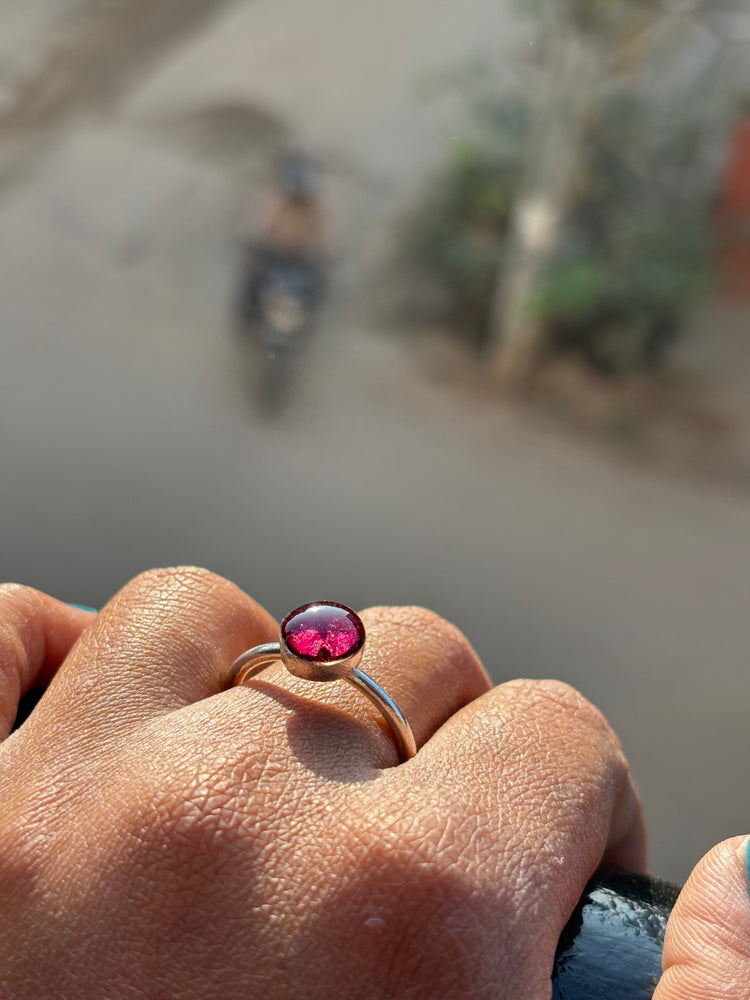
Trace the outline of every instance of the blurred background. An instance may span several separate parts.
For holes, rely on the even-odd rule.
[[[377,5],[325,0],[8,0],[0,5],[0,576],[47,590],[63,599],[99,607],[135,573],[156,565],[199,563],[236,581],[277,616],[307,600],[425,604],[461,626],[495,678],[556,676],[575,684],[604,710],[620,734],[646,801],[655,873],[681,881],[702,853],[721,838],[750,831],[746,783],[750,673],[750,18],[745,0],[379,0]]]

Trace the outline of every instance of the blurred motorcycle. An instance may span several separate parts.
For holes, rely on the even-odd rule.
[[[275,194],[259,237],[246,243],[236,310],[240,328],[257,347],[257,400],[262,411],[269,416],[280,409],[288,393],[294,359],[307,344],[315,327],[324,290],[324,253],[323,224],[316,164],[308,156],[298,153],[285,155],[278,165]]]
[[[261,412],[270,416],[280,410],[288,394],[295,359],[307,345],[316,326],[323,289],[323,274],[314,263],[303,258],[284,257],[270,253],[256,254],[238,309],[242,329],[255,345],[257,380],[256,398]]]

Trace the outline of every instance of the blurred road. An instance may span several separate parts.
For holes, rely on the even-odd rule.
[[[210,23],[165,50],[147,74],[135,73],[104,111],[70,108],[64,127],[0,189],[0,575],[49,590],[64,599],[98,605],[136,572],[153,565],[197,562],[233,578],[278,615],[306,600],[324,597],[353,604],[418,603],[433,607],[467,631],[495,678],[553,675],[575,683],[608,714],[622,737],[643,791],[652,832],[656,872],[680,880],[712,842],[750,829],[744,786],[747,737],[750,546],[750,499],[622,464],[524,412],[429,377],[414,355],[379,328],[367,306],[371,270],[394,215],[425,168],[460,126],[460,108],[448,100],[426,109],[414,93],[423,76],[478,49],[524,44],[524,27],[501,15],[496,0],[386,0],[369,8],[330,0],[257,0],[226,5]],[[268,152],[262,142],[295,135],[319,152],[329,166],[331,211],[343,252],[322,334],[297,377],[294,398],[279,422],[259,423],[247,398],[250,375],[227,322],[238,226],[248,198],[247,178]],[[227,121],[248,126],[246,146],[228,144]],[[34,36],[43,54],[52,22],[40,23]]]

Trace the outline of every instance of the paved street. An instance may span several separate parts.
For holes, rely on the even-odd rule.
[[[29,152],[24,170],[0,191],[0,575],[38,586],[69,600],[98,605],[133,574],[152,565],[197,562],[233,578],[277,614],[318,595],[353,604],[418,603],[435,608],[467,631],[495,678],[554,675],[573,682],[604,709],[621,734],[647,802],[657,872],[680,880],[712,842],[750,829],[744,786],[749,703],[750,497],[627,464],[524,410],[439,379],[372,316],[369,263],[378,255],[392,217],[424,170],[460,126],[460,107],[448,100],[425,108],[415,92],[421,78],[479,48],[523,44],[525,27],[498,16],[496,0],[391,0],[366,8],[331,0],[257,0],[226,5],[194,35],[185,35],[102,111],[72,109],[52,141]],[[252,375],[226,321],[240,223],[254,192],[247,185],[271,144],[286,134],[304,141],[325,157],[339,257],[331,302],[318,340],[296,377],[294,398],[278,422],[259,422],[248,395]],[[248,128],[245,147],[226,143],[232,120]],[[48,26],[38,25],[34,38],[45,52]]]

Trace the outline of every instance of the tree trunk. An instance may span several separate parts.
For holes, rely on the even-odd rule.
[[[514,215],[508,262],[499,277],[492,311],[489,361],[492,373],[507,389],[524,389],[533,377],[545,345],[545,330],[535,315],[533,298],[541,276],[550,263],[558,245],[559,235],[573,199],[586,129],[600,97],[599,89],[603,81],[595,40],[570,31],[563,33],[558,25],[552,51],[532,113],[532,130],[527,151],[523,187]]]

